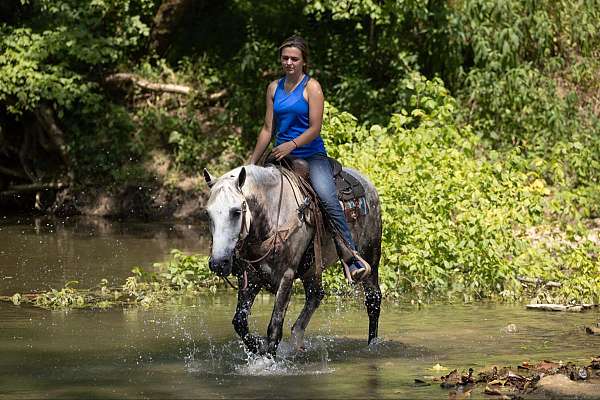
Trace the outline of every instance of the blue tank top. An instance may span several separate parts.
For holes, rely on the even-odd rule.
[[[274,101],[273,108],[275,116],[276,138],[275,142],[276,146],[296,138],[302,134],[309,126],[309,105],[303,95],[304,89],[309,79],[307,74],[303,79],[291,93],[286,93],[284,88],[285,78],[279,80],[274,96]],[[311,142],[293,150],[291,154],[297,157],[306,158],[318,153],[326,154],[324,143],[320,135]]]

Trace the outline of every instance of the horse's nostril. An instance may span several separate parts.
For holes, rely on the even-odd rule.
[[[215,260],[211,257],[209,260],[209,269],[214,273],[219,276],[227,276],[231,273],[231,269],[233,258],[231,257],[228,258]]]

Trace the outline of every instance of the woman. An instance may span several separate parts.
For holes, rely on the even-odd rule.
[[[291,36],[279,48],[279,54],[285,76],[270,83],[266,93],[266,111],[265,120],[249,163],[256,164],[270,143],[273,129],[272,125],[275,120],[276,141],[272,154],[278,161],[289,154],[307,161],[309,165],[311,183],[320,200],[329,219],[349,246],[356,251],[356,247],[337,196],[332,170],[320,132],[322,124],[324,104],[324,98],[319,82],[307,75],[308,49],[306,41],[298,36]],[[363,263],[354,257],[349,261],[349,270],[353,280],[359,281],[366,277],[368,270]]]

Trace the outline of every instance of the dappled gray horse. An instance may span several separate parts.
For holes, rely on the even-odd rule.
[[[204,176],[211,190],[206,209],[209,217],[212,236],[212,246],[209,268],[218,275],[224,277],[234,274],[238,282],[238,298],[236,311],[232,322],[236,331],[250,351],[254,352],[274,354],[281,339],[284,319],[289,302],[294,279],[298,278],[302,280],[306,296],[304,307],[292,328],[292,344],[299,349],[303,348],[304,331],[324,295],[319,269],[314,267],[315,261],[313,243],[315,232],[310,215],[304,216],[299,211],[302,201],[299,189],[293,180],[284,179],[282,172],[274,166],[264,167],[249,165],[231,170],[216,180],[205,169]],[[359,252],[372,268],[371,275],[362,282],[365,294],[365,302],[369,319],[369,344],[377,337],[381,298],[378,280],[378,267],[381,249],[381,216],[378,195],[373,185],[356,171],[345,169],[363,184],[369,212],[355,222],[349,221]],[[263,287],[275,294],[275,302],[266,338],[250,335],[248,327],[248,316],[255,298]],[[338,261],[334,244],[329,233],[324,234],[322,250],[323,265],[327,266]]]

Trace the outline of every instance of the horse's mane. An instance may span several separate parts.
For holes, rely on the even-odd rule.
[[[279,184],[280,180],[280,173],[274,166],[265,167],[254,165],[245,165],[233,169],[222,175],[215,184],[212,190],[214,192],[224,190],[231,190],[236,187],[236,181],[242,168],[244,168],[246,172],[246,180],[242,190],[244,194],[249,195],[256,193],[264,188]]]

